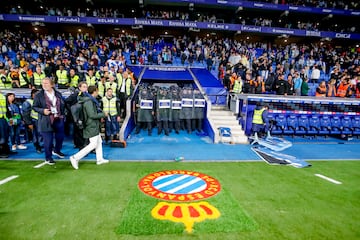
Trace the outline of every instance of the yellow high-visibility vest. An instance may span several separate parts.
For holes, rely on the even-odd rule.
[[[32,118],[36,120],[38,120],[38,113],[32,109],[30,114],[31,118]],[[33,99],[28,99],[25,101],[29,102],[30,106],[33,106]]]
[[[105,88],[107,91],[108,88],[112,88],[114,94],[115,94],[117,89],[117,85],[114,81],[112,84],[110,82],[106,82],[105,84]]]
[[[110,99],[108,99],[105,95],[102,99],[103,105],[103,110],[104,112],[108,112],[110,116],[116,116],[118,114],[116,106],[116,97],[114,97]]]
[[[241,80],[235,80],[233,90],[234,93],[241,93],[242,89],[242,84]]]
[[[96,79],[96,77],[94,76],[90,77],[89,75],[86,75],[86,81],[89,87],[90,86],[95,86],[97,82]]]
[[[58,80],[57,83],[62,85],[66,85],[68,82],[68,78],[67,71],[65,70],[58,70],[57,69],[56,74]]]
[[[102,97],[104,96],[105,92],[105,86],[100,80],[97,84],[98,90],[99,92],[99,96]]]
[[[19,80],[20,86],[24,86],[28,85],[27,81],[25,80],[22,74],[23,72],[27,73],[25,71],[21,71],[19,74],[19,78],[20,82]]]
[[[72,76],[74,77],[70,77],[70,87],[74,87],[74,88],[78,87],[79,80],[79,76],[77,75]]]
[[[259,110],[256,110],[255,108],[254,113],[252,123],[257,124],[264,124],[264,122],[262,118],[262,113],[263,113],[265,109],[263,108]]]
[[[0,92],[0,118],[7,118],[6,115],[6,97],[2,94]]]
[[[42,71],[39,75],[36,71],[34,74],[33,72],[34,84],[37,86],[41,86],[42,82],[42,81],[46,76]]]

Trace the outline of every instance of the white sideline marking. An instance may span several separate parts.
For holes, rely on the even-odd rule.
[[[33,167],[35,168],[39,168],[45,165],[46,163],[47,162],[43,162],[35,166]]]
[[[20,177],[18,175],[15,175],[8,177],[0,181],[0,185],[4,184],[12,180],[18,178],[16,177]]]
[[[313,174],[316,176],[326,180],[335,184],[342,184],[342,182],[340,182],[331,178],[325,176],[320,174]]]

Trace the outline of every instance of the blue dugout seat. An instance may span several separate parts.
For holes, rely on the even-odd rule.
[[[343,126],[342,128],[341,120],[339,116],[333,116],[331,119],[331,126],[330,124],[331,128],[330,133],[336,135],[340,135],[342,132]]]
[[[355,135],[360,135],[360,117],[355,117],[352,119],[352,123],[353,133]]]
[[[296,130],[298,127],[298,119],[296,115],[291,115],[287,117],[287,126],[284,130],[284,134],[295,135]]]
[[[287,127],[287,120],[285,115],[277,115],[275,118],[276,124],[273,128],[271,132],[273,134],[277,134],[281,135],[284,134],[284,131]]]
[[[342,133],[343,134],[344,134],[348,135],[353,133],[353,129],[351,119],[349,116],[345,116],[341,119]]]
[[[298,127],[295,131],[295,134],[300,135],[304,135],[304,136],[308,133],[309,129],[309,118],[305,115],[300,115],[298,119]]]
[[[320,122],[320,118],[318,116],[314,115],[309,118],[309,128],[307,132],[307,134],[316,136],[317,134],[318,136],[321,127]]]
[[[268,126],[271,131],[272,131],[273,127],[274,129],[275,122],[274,124],[275,120],[275,114],[269,112],[267,116],[269,124],[271,125],[269,126]]]
[[[320,127],[319,134],[322,135],[329,135],[331,132],[331,121],[329,116],[322,116],[320,119]]]

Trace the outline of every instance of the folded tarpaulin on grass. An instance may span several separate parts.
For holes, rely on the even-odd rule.
[[[266,162],[270,164],[285,165],[290,165],[295,167],[298,168],[310,167],[312,165],[305,161],[294,156],[281,153],[273,151],[263,147],[252,147],[252,150],[262,159]]]

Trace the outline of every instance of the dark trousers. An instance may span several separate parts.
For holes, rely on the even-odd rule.
[[[20,126],[18,125],[14,125],[10,126],[10,132],[11,144],[14,145],[19,145],[21,144],[20,139]]]
[[[8,144],[9,134],[9,127],[7,122],[5,118],[0,118],[0,154],[2,154],[6,155],[10,153],[10,149]]]
[[[158,130],[158,134],[161,134],[162,130],[164,129],[166,135],[170,134],[169,133],[169,130],[168,121],[166,120],[162,121],[158,121],[157,124]]]
[[[180,120],[173,120],[175,121],[170,121],[169,124],[170,131],[173,129],[175,129],[176,132],[179,132],[180,128]]]
[[[126,93],[120,92],[119,93],[120,108],[121,110],[121,118],[125,118],[126,114],[126,102],[127,98]]]
[[[191,133],[192,131],[191,123],[191,119],[183,119],[184,127],[186,129],[187,133]]]
[[[143,126],[145,125],[148,131],[148,135],[151,135],[152,129],[152,122],[137,122],[136,124],[136,128],[135,132],[137,135],[140,131],[142,127]]]
[[[76,124],[73,124],[73,141],[75,148],[77,148],[81,149],[86,146],[89,142],[87,138],[86,140],[83,136],[83,130],[78,128]]]
[[[192,119],[192,129],[193,131],[196,130],[200,132],[202,131],[202,125],[203,119]]]
[[[33,145],[34,145],[36,149],[40,149],[40,141],[41,143],[40,135],[38,131],[38,121],[34,119],[32,119],[33,130],[32,131],[32,137]]]
[[[42,137],[43,136],[44,145],[45,159],[47,160],[51,160],[52,158],[53,144],[54,134],[55,136],[55,146],[54,151],[56,152],[60,152],[62,147],[65,134],[64,133],[64,123],[63,119],[55,119],[52,126],[53,127],[53,131],[49,132],[41,132]]]

